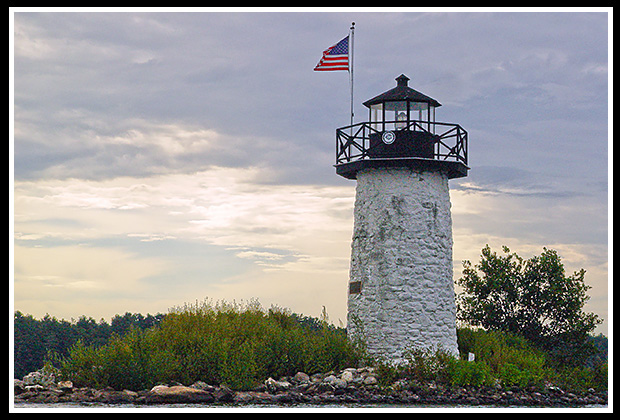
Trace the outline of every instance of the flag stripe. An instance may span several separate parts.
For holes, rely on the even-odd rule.
[[[348,44],[349,40],[347,36],[339,42],[325,50],[321,59],[314,69],[316,71],[334,71],[343,70],[348,71],[349,67]]]

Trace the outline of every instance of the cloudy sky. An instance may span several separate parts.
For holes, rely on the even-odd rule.
[[[100,320],[125,312],[155,313],[198,300],[258,300],[265,308],[275,305],[317,317],[324,305],[333,323],[346,322],[346,301],[355,182],[335,175],[335,129],[349,124],[348,72],[313,72],[323,50],[347,35],[351,22],[355,21],[355,122],[368,119],[362,102],[395,86],[394,78],[403,73],[411,79],[410,86],[440,101],[436,120],[461,124],[469,133],[470,176],[450,181],[453,218],[455,279],[460,277],[463,259],[477,262],[485,243],[500,253],[502,244],[525,257],[541,254],[543,246],[557,250],[569,274],[584,267],[591,297],[586,309],[606,319],[598,331],[606,334],[608,326],[609,93],[609,10],[526,12],[485,10],[472,12],[352,10],[327,11],[277,10],[262,12],[145,10],[111,13],[77,9],[66,13],[13,8],[12,94],[10,184],[13,244],[10,270],[14,309],[40,317],[48,313],[64,320],[86,315]]]

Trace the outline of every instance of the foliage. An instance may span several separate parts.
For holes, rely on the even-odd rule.
[[[150,315],[133,314],[128,312],[123,315],[115,315],[109,324],[103,319],[98,323],[92,318],[82,316],[76,321],[59,320],[46,314],[40,321],[29,315],[25,315],[18,311],[14,312],[14,378],[21,378],[28,373],[40,369],[50,357],[62,357],[68,355],[69,348],[79,341],[86,345],[98,347],[107,343],[113,335],[123,335],[133,328],[145,329],[157,325],[163,318],[164,314]]]
[[[582,308],[589,298],[586,293],[590,287],[584,283],[585,269],[566,277],[564,267],[556,251],[544,248],[543,253],[526,260],[503,246],[504,256],[499,256],[487,246],[483,249],[480,263],[474,266],[468,261],[464,262],[463,276],[456,283],[464,288],[457,300],[459,319],[472,326],[479,326],[490,330],[510,332],[525,338],[552,355],[552,360],[559,365],[578,364],[592,354],[594,350],[588,336],[601,321],[595,314],[583,312]]]
[[[486,364],[495,378],[505,385],[510,386],[529,386],[542,384],[547,373],[546,368],[546,358],[545,353],[535,348],[523,338],[510,333],[468,329],[459,329],[457,334],[460,352],[464,355],[474,353],[477,362]]]
[[[269,376],[280,377],[302,371],[312,374],[356,365],[361,358],[361,352],[347,340],[345,331],[319,321],[320,328],[313,328],[312,323],[300,322],[300,317],[276,307],[265,312],[256,301],[243,304],[221,302],[215,303],[205,302],[173,309],[157,327],[143,330],[134,329],[124,336],[116,336],[106,345],[96,348],[79,342],[70,349],[69,356],[63,359],[61,369],[63,377],[73,381],[76,386],[111,387],[118,389],[145,389],[160,383],[178,382],[188,384],[198,381],[217,384],[224,383],[234,389],[250,389]]]
[[[584,365],[591,368],[599,366],[602,364],[607,363],[608,355],[608,339],[602,334],[600,333],[597,335],[589,338],[590,343],[596,350],[592,356],[585,360]]]
[[[541,388],[550,383],[565,389],[576,390],[585,390],[592,388],[599,390],[607,390],[607,363],[600,365],[595,369],[584,367],[558,367],[548,363],[547,354],[535,347],[523,338],[510,333],[464,328],[457,330],[460,358],[455,357],[445,352],[437,351],[409,349],[405,354],[405,362],[397,366],[379,362],[377,369],[379,383],[384,386],[390,385],[401,379],[406,379],[411,384],[416,384],[433,382],[450,386],[465,386],[484,387],[493,386],[526,388]],[[475,360],[470,362],[466,360],[468,353],[475,353]]]

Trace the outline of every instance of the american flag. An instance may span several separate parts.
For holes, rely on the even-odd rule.
[[[317,65],[315,66],[314,71],[328,71],[349,70],[349,35],[323,52],[323,56]]]

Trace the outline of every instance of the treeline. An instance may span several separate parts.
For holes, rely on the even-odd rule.
[[[584,361],[583,366],[591,368],[604,364],[608,363],[608,338],[601,333],[597,334],[599,335],[589,337],[589,341],[595,349],[595,353]]]
[[[97,323],[93,318],[82,316],[76,321],[68,321],[47,315],[39,320],[30,315],[25,315],[18,310],[14,314],[14,377],[20,379],[28,373],[39,369],[44,365],[45,361],[57,356],[64,357],[68,356],[70,348],[79,341],[88,346],[100,347],[108,343],[113,336],[123,336],[133,328],[143,330],[157,325],[165,318],[164,314],[148,315],[136,314],[127,312],[123,315],[114,315],[109,325],[103,318]]]

